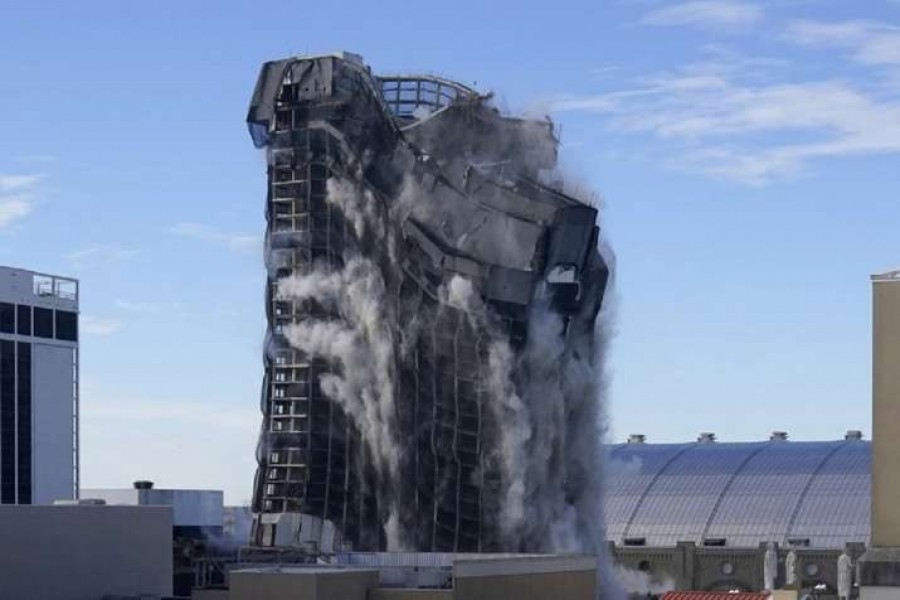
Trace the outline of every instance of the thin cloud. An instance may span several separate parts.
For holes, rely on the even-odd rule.
[[[854,60],[865,65],[900,66],[900,27],[879,22],[855,20],[839,22],[797,21],[788,26],[784,37],[788,42],[815,47],[829,47],[847,49]]]
[[[211,226],[194,223],[179,223],[169,229],[169,233],[202,241],[226,246],[232,250],[238,251],[253,250],[259,248],[261,243],[260,236],[244,233],[225,232]]]
[[[39,175],[0,174],[0,229],[6,228],[29,214],[33,208],[33,197],[34,189],[43,177]]]
[[[32,208],[31,202],[27,198],[21,197],[4,197],[0,196],[0,229],[6,228],[14,222],[26,216],[31,212]]]
[[[99,245],[72,251],[64,256],[72,264],[73,268],[79,269],[97,263],[107,264],[111,262],[116,262],[129,259],[139,254],[140,250],[104,245]]]
[[[0,174],[0,193],[5,192],[19,191],[34,188],[43,176],[38,175],[8,175]]]
[[[697,0],[671,5],[648,12],[638,23],[642,25],[653,26],[688,26],[721,29],[735,29],[744,28],[758,24],[764,17],[764,12],[761,6],[745,2],[726,0]]]
[[[761,77],[758,64],[751,70],[713,63],[691,65],[673,72],[642,79],[631,89],[590,96],[560,98],[555,105],[556,111],[578,111],[596,114],[608,130],[622,134],[647,135],[655,139],[668,157],[664,163],[670,167],[753,185],[763,184],[802,173],[815,159],[900,153],[900,100],[889,94],[882,94],[845,81],[786,82],[787,75],[776,68],[770,70],[769,77]]]
[[[123,323],[117,320],[100,318],[87,315],[83,315],[79,318],[81,331],[85,334],[96,336],[107,336],[115,333],[122,329]]]

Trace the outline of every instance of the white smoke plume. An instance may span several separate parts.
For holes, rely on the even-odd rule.
[[[388,489],[397,489],[400,479],[400,453],[396,420],[394,335],[398,328],[397,319],[387,299],[383,274],[375,262],[358,254],[357,250],[346,250],[344,268],[339,270],[324,264],[316,265],[310,273],[293,275],[278,282],[279,299],[297,302],[315,300],[335,318],[307,318],[285,326],[284,335],[290,344],[310,357],[323,358],[341,367],[338,372],[322,374],[319,383],[323,394],[340,405],[357,428],[376,461],[375,466]],[[328,181],[328,201],[338,208],[353,225],[359,238],[367,233],[367,227],[377,224],[377,215],[370,193],[362,191],[353,183],[334,178]],[[403,548],[398,526],[399,504],[396,497],[381,498],[389,510],[387,532],[389,549],[396,550]],[[382,235],[377,229],[373,234]]]
[[[650,573],[639,570],[627,569],[618,565],[613,571],[614,576],[626,593],[633,595],[637,595],[644,597],[651,595],[660,595],[675,589],[675,582],[670,578],[659,578]]]
[[[517,546],[526,517],[525,503],[526,491],[525,473],[528,463],[527,449],[526,445],[532,434],[532,430],[526,407],[513,386],[514,355],[508,343],[504,341],[495,341],[490,345],[488,363],[489,374],[487,382],[492,401],[492,408],[500,425],[500,444],[499,451],[503,491],[503,511],[500,516],[500,528],[505,538]]]
[[[381,237],[385,234],[379,224],[377,208],[378,204],[370,190],[362,190],[354,183],[346,179],[332,177],[327,182],[327,200],[342,212],[345,217],[353,224],[355,232],[358,238],[363,238],[367,228],[374,229],[373,233]]]
[[[527,342],[522,350],[514,350],[503,327],[498,323],[471,280],[457,274],[438,289],[438,310],[460,310],[475,330],[487,332],[482,378],[488,395],[486,407],[497,425],[497,444],[486,459],[500,474],[497,522],[503,548],[508,551],[583,553],[601,556],[604,600],[622,597],[608,565],[602,513],[604,357],[606,335],[603,315],[594,334],[571,331],[565,319],[550,308],[549,300],[536,302],[529,317]],[[415,314],[400,322],[395,299],[389,291],[388,276],[376,257],[363,256],[359,244],[346,244],[340,267],[323,263],[279,281],[277,293],[282,300],[314,302],[327,313],[327,317],[309,317],[288,325],[283,332],[291,345],[311,357],[325,359],[340,368],[320,376],[321,391],[340,406],[355,425],[375,461],[386,492],[378,503],[386,508],[385,527],[389,550],[402,550],[414,536],[400,511],[402,449],[395,398],[398,382],[397,365],[416,344],[421,327],[427,327],[434,314]],[[378,199],[352,181],[334,177],[327,184],[327,200],[350,224],[358,241],[372,236],[387,248],[387,261],[398,261],[392,227],[385,227],[388,218],[395,226],[416,210],[420,216],[444,209],[410,176],[388,216],[380,212]],[[444,221],[448,232],[456,234],[467,225],[464,218]],[[509,246],[507,255],[521,257],[516,241],[503,236],[496,241]],[[456,239],[465,240],[465,231]]]

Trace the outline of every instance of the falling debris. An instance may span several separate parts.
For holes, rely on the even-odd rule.
[[[267,262],[268,267],[266,373],[261,402],[263,415],[254,498],[254,544],[261,547],[306,546],[322,553],[340,548],[462,552],[602,552],[601,455],[604,331],[599,314],[609,272],[599,248],[596,207],[561,192],[566,183],[554,180],[558,143],[551,121],[504,117],[491,104],[491,98],[458,83],[431,76],[375,77],[359,57],[347,53],[268,62],[262,68],[247,118],[254,143],[268,153]]]

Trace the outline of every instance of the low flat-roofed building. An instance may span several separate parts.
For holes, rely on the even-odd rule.
[[[335,598],[346,600],[543,600],[550,598],[557,600],[595,600],[597,591],[597,558],[587,556],[492,554],[416,553],[348,553],[336,555],[329,565],[260,566],[238,565],[229,572],[229,590],[195,590],[193,598],[197,600],[329,600]]]
[[[378,587],[378,569],[313,567],[293,567],[285,568],[260,568],[244,569],[231,572],[228,600],[329,600],[333,599],[352,600],[368,600],[370,591]]]
[[[121,505],[144,506],[156,505],[171,506],[173,510],[173,527],[178,528],[215,529],[221,530],[223,526],[223,492],[218,490],[174,489],[157,489],[148,481],[137,481],[132,488],[94,489],[81,489],[80,498],[101,499],[110,505]]]
[[[172,594],[172,508],[165,506],[111,506],[73,502],[69,505],[44,506],[22,505],[0,506],[0,598],[22,600],[96,600],[106,597],[164,597]]]
[[[170,532],[173,555],[174,594],[178,596],[188,596],[200,577],[197,572],[197,562],[221,554],[224,549],[234,547],[234,541],[224,538],[223,527],[223,492],[218,490],[176,489],[157,489],[150,480],[135,481],[132,488],[104,489],[81,489],[81,498],[103,500],[109,505],[148,506],[166,506],[172,509],[172,528]],[[219,574],[206,572],[202,578],[218,581]]]

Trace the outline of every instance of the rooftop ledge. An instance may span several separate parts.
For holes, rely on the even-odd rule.
[[[896,281],[900,281],[900,270],[896,270],[883,273],[870,275],[873,282]]]

